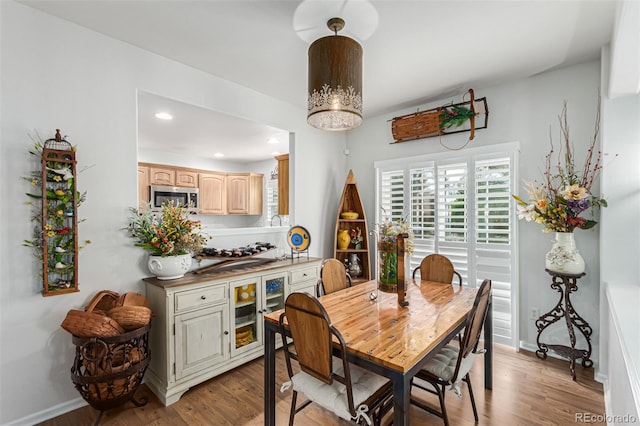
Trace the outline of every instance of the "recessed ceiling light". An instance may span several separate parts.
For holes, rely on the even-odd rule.
[[[224,154],[219,152],[215,153],[214,152],[214,157],[220,158],[224,157]]]
[[[276,138],[269,138],[268,140],[267,138],[267,143],[272,144],[278,144],[280,141]]]
[[[156,118],[164,120],[172,120],[173,118],[174,117],[170,114],[165,112],[159,112],[155,114],[155,116]]]

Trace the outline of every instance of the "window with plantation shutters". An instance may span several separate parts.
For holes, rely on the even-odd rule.
[[[517,288],[515,229],[514,225],[515,207],[511,200],[515,180],[514,176],[517,144],[506,144],[495,149],[488,147],[465,150],[465,153],[455,152],[403,159],[376,162],[377,180],[377,221],[402,219],[410,221],[414,236],[414,251],[409,260],[411,270],[419,266],[422,259],[429,254],[438,253],[448,257],[462,276],[464,286],[477,286],[485,277],[492,280],[494,338],[496,342],[516,347],[518,343],[516,302]]]

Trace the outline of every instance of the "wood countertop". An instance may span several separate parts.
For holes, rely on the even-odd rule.
[[[321,261],[322,258],[308,257],[303,257],[292,259],[277,260],[270,258],[263,258],[255,257],[243,262],[239,262],[200,274],[192,272],[188,272],[184,277],[171,280],[160,280],[154,277],[143,278],[144,282],[163,288],[168,288],[216,280],[222,280],[245,274],[266,272],[277,269],[307,264],[314,262]]]

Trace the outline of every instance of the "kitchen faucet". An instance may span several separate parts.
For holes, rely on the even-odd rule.
[[[282,226],[282,219],[280,215],[276,214],[277,215],[273,215],[270,220],[270,226],[273,227],[273,219],[277,217],[279,220],[279,226]]]

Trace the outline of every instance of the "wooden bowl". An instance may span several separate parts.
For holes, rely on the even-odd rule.
[[[359,215],[359,213],[357,212],[343,212],[341,213],[341,217],[342,219],[353,220],[358,219]]]

